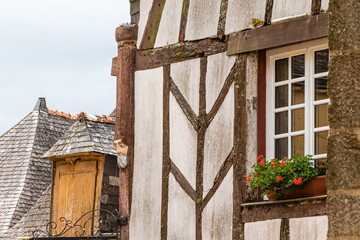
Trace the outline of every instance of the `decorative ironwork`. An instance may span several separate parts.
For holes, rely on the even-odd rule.
[[[73,223],[72,221],[62,217],[59,220],[64,223],[63,229],[58,229],[58,224],[54,221],[50,221],[46,226],[46,231],[38,229],[33,232],[33,236],[30,240],[55,239],[118,239],[118,230],[119,226],[125,225],[129,222],[127,218],[119,218],[114,214],[107,210],[101,209],[95,209],[87,212],[81,216],[78,220]],[[70,233],[75,236],[69,237],[65,237],[64,234],[69,235]]]

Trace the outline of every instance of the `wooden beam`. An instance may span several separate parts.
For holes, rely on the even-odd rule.
[[[227,51],[227,44],[226,42],[216,38],[212,39],[202,39],[204,40],[190,41],[184,42],[171,45],[160,48],[138,51],[136,55],[136,71],[155,68],[181,61],[197,58]]]
[[[322,198],[318,199],[313,199],[298,201],[281,202],[277,203],[265,202],[268,204],[251,205],[243,204],[242,219],[243,223],[250,222],[263,221],[268,220],[286,218],[299,218],[306,217],[319,216],[326,215],[326,198]]]
[[[231,55],[248,52],[278,47],[301,42],[315,39],[325,37],[328,35],[328,13],[324,13],[319,15],[302,17],[287,21],[251,30],[239,32],[230,35],[229,38],[228,50],[227,54]]]

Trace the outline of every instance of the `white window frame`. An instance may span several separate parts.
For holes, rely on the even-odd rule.
[[[267,50],[266,53],[266,131],[266,157],[271,160],[275,155],[275,113],[285,109],[290,109],[288,113],[288,133],[282,134],[277,136],[276,139],[286,137],[291,138],[291,136],[301,135],[304,134],[305,143],[304,144],[304,151],[305,155],[313,155],[313,159],[319,159],[326,158],[328,154],[323,154],[315,155],[314,137],[314,133],[329,130],[329,126],[315,128],[314,117],[315,104],[317,105],[329,103],[329,99],[315,101],[314,79],[320,77],[327,76],[329,72],[314,74],[314,52],[328,48],[328,42],[327,38],[323,38],[289,46]],[[305,84],[305,89],[304,104],[300,104],[293,106],[291,104],[291,87],[288,88],[288,107],[279,108],[275,110],[275,86],[281,85],[285,82],[279,82],[275,83],[275,60],[281,59],[288,57],[289,59],[289,80],[284,81],[288,83],[303,81],[306,79]],[[291,57],[302,54],[305,54],[305,77],[295,79],[291,81]],[[291,110],[294,109],[301,108],[304,107],[304,131],[291,132]],[[288,141],[288,157],[291,157],[291,146],[289,138]]]

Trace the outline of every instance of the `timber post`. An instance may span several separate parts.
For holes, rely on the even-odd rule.
[[[136,49],[137,33],[138,29],[137,25],[131,25],[127,26],[121,26],[116,29],[116,40],[118,44],[118,56],[113,59],[111,75],[113,76],[117,76],[116,99],[116,123],[114,140],[114,144],[117,148],[118,155],[124,155],[126,160],[125,165],[122,165],[119,171],[119,180],[120,184],[119,189],[119,212],[120,218],[130,218],[131,197],[132,181],[133,158],[134,140],[134,89],[135,69]],[[120,227],[120,240],[129,240],[129,223]]]

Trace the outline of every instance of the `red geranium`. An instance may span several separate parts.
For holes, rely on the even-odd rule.
[[[283,177],[279,176],[277,176],[276,179],[276,181],[279,181],[283,179]]]
[[[263,158],[265,157],[262,155],[260,155],[257,157],[257,161],[259,161]]]
[[[282,161],[280,165],[281,167],[286,166],[286,162]]]

